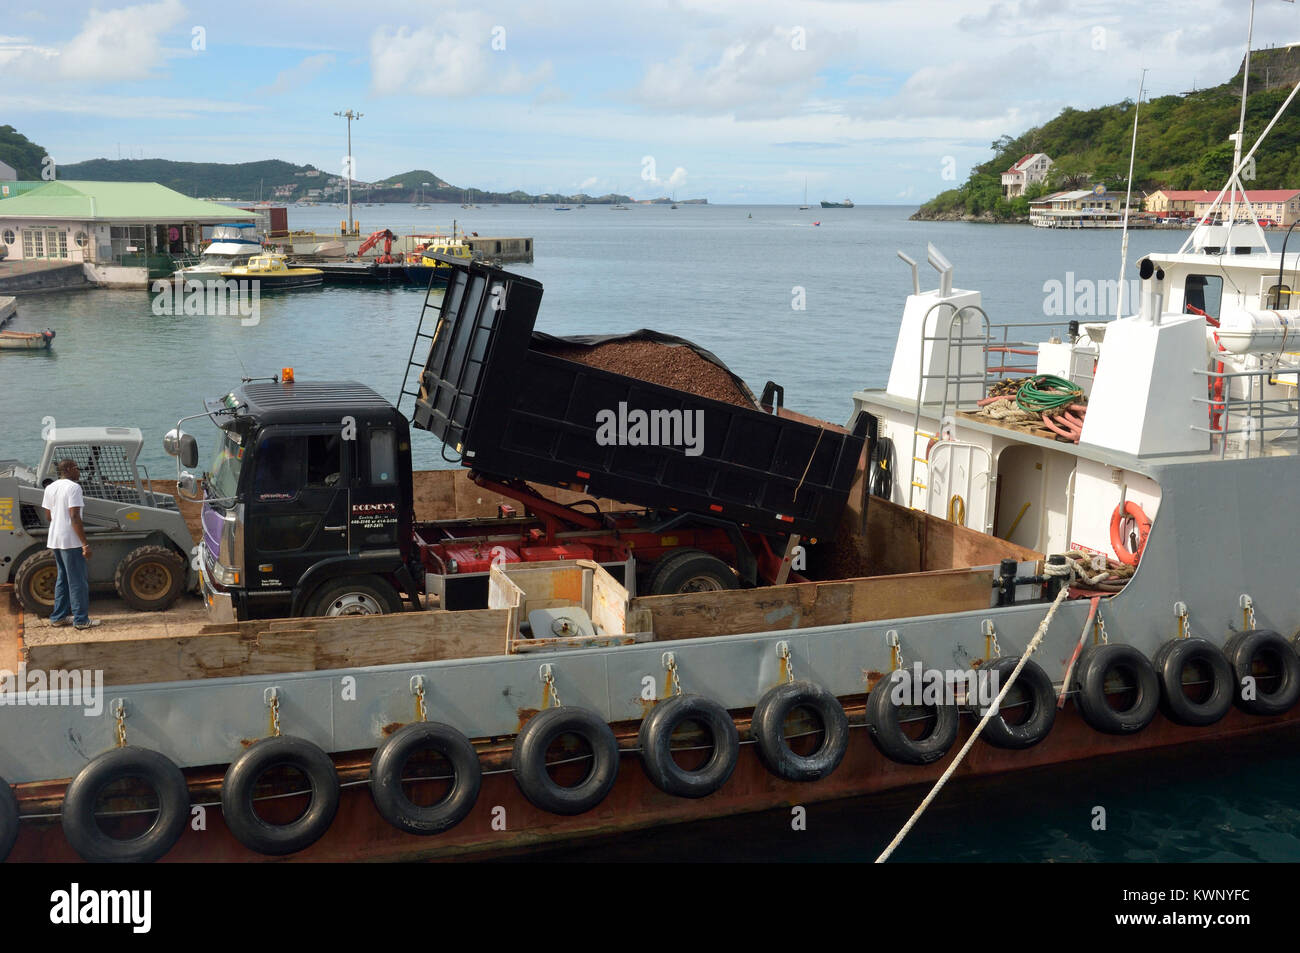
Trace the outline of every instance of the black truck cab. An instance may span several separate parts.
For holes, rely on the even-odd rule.
[[[228,603],[231,618],[249,619],[282,616],[361,614],[401,611],[401,592],[416,592],[412,571],[412,479],[409,425],[391,404],[373,390],[357,382],[289,381],[249,381],[225,396],[205,403],[209,416],[225,433],[204,489],[202,574],[205,593],[217,619],[227,614],[217,605]]]

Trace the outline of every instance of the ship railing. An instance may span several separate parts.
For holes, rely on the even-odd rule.
[[[1230,455],[1245,457],[1296,453],[1300,442],[1300,367],[1272,367],[1237,371],[1221,371],[1193,368],[1193,374],[1207,378],[1206,397],[1194,397],[1192,402],[1206,406],[1207,426],[1192,425],[1192,430],[1210,435],[1211,451],[1217,449],[1221,459]],[[1266,388],[1279,386],[1293,388],[1292,396],[1278,396]],[[1233,396],[1234,382],[1244,386],[1245,395]],[[1216,382],[1221,382],[1222,395],[1216,397],[1210,393]]]
[[[928,454],[921,456],[920,441],[951,439],[951,413],[978,409],[980,401],[987,397],[991,385],[1010,378],[1028,377],[1037,374],[1038,348],[1043,339],[1068,333],[1069,320],[993,323],[983,308],[977,305],[959,307],[943,300],[932,305],[923,318],[919,366],[925,368],[926,349],[940,342],[947,347],[943,372],[918,374],[908,497],[908,505],[916,508],[913,502],[918,488],[928,497],[929,487],[917,474],[917,464],[928,467]],[[927,381],[942,381],[941,400],[937,403],[922,404]],[[923,410],[940,421],[938,434],[920,430]],[[930,332],[931,315],[937,311],[938,315]],[[990,364],[990,355],[996,355],[1000,363]],[[966,355],[972,348],[977,353],[969,360]]]

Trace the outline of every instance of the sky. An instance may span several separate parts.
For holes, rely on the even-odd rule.
[[[717,203],[787,203],[807,198],[913,205],[963,181],[972,166],[990,158],[990,142],[1046,122],[1066,106],[1086,108],[1134,97],[1143,67],[1152,96],[1223,82],[1238,69],[1246,41],[1248,0],[859,0],[684,0],[386,3],[159,0],[128,5],[44,1],[0,16],[0,119],[47,149],[57,165],[103,156],[232,162],[277,158],[341,173],[347,148],[345,122],[333,113],[351,108],[363,114],[353,125],[354,177],[367,182],[421,167],[458,186],[494,190],[704,198]],[[1283,0],[1258,0],[1253,47],[1300,42],[1300,8]]]

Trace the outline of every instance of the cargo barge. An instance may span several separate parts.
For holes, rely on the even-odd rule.
[[[1056,326],[994,323],[977,291],[954,286],[952,265],[931,246],[938,287],[923,291],[913,262],[887,387],[856,392],[843,427],[790,412],[775,381],[757,399],[712,355],[676,338],[552,339],[536,331],[541,283],[479,262],[449,261],[446,293],[428,290],[397,406],[354,381],[247,380],[196,414],[219,432],[212,473],[178,472],[177,491],[201,507],[195,566],[212,622],[197,633],[149,638],[103,632],[78,640],[9,635],[0,649],[49,681],[25,694],[0,693],[0,854],[15,860],[346,860],[473,857],[650,826],[865,795],[946,777],[980,775],[1192,743],[1205,755],[1248,734],[1287,739],[1300,717],[1300,584],[1286,559],[1300,519],[1276,493],[1300,477],[1300,373],[1282,263],[1257,225],[1212,226],[1208,214],[1179,251],[1140,260],[1141,303],[1127,318]],[[694,365],[711,386],[656,379],[656,367],[598,360],[598,350],[662,345]],[[436,434],[454,471],[418,480],[439,500],[420,514],[410,459],[410,426]],[[187,469],[197,465],[197,443],[180,424],[164,444]],[[1259,145],[1241,157],[1239,140],[1227,194]],[[86,692],[81,673],[102,676],[103,692]]]
[[[207,482],[200,573],[211,604],[239,606],[237,578],[293,567],[256,549],[275,517],[304,514],[327,530],[340,504],[347,549],[304,564],[347,565],[342,596],[303,618],[311,586],[287,593],[290,609],[235,614],[191,637],[28,644],[29,669],[104,671],[104,712],[92,717],[76,706],[13,706],[0,721],[0,773],[15,794],[3,821],[14,859],[326,859],[454,857],[672,822],[854,796],[929,780],[950,763],[980,708],[974,693],[904,705],[889,696],[917,670],[1010,673],[1054,609],[1054,620],[961,771],[974,775],[1188,742],[1214,743],[1295,723],[1300,684],[1298,585],[1279,554],[1300,528],[1288,509],[1255,505],[1296,476],[1295,391],[1278,381],[1300,373],[1272,354],[1294,313],[1259,310],[1252,291],[1221,295],[1217,330],[1196,312],[1211,252],[1145,259],[1143,309],[1122,321],[1068,329],[1036,349],[987,323],[977,292],[953,288],[951,266],[932,251],[940,287],[908,296],[888,388],[857,393],[847,427],[821,426],[780,413],[773,390],[753,411],[618,376],[547,354],[533,327],[541,285],[481,264],[458,264],[433,323],[417,332],[412,417],[477,469],[442,478],[516,500],[522,513],[449,514],[479,531],[465,546],[544,535],[569,533],[552,511],[556,490],[522,489],[512,478],[632,500],[642,521],[671,511],[731,521],[745,547],[801,535],[803,550],[774,544],[776,577],[745,580],[733,561],[733,587],[691,586],[660,595],[636,595],[638,551],[615,559],[488,560],[484,608],[432,608],[452,574],[429,558],[428,524],[399,511],[404,467],[382,455],[404,444],[400,413],[372,392],[330,384],[360,437],[344,447],[342,482],[304,510],[308,491],[255,493],[269,427],[307,433],[293,408],[323,399],[312,382],[252,382],[204,412],[245,450],[243,474],[226,490],[218,471]],[[1086,384],[1081,437],[988,415],[989,395],[1022,369],[990,362],[1029,349],[1038,374],[1066,371]],[[660,405],[705,411],[705,452],[689,470],[683,447],[605,446],[596,440],[596,411],[610,401]],[[401,594],[406,612],[365,616],[354,556]],[[126,824],[142,810],[154,821],[136,837],[112,837],[107,814]],[[623,539],[622,511],[597,502],[598,528]],[[129,776],[147,784],[105,804],[103,788]],[[1258,252],[1230,264],[1265,270],[1271,256]],[[510,381],[545,381],[543,399],[535,399]],[[206,806],[206,829],[190,829],[192,805]],[[664,532],[661,559],[682,558]],[[431,751],[440,767],[418,769]]]

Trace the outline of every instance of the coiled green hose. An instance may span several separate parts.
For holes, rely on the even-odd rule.
[[[1027,380],[1017,391],[1016,400],[1018,406],[1025,411],[1034,412],[1057,410],[1080,401],[1084,391],[1072,381],[1052,375],[1038,375]]]

